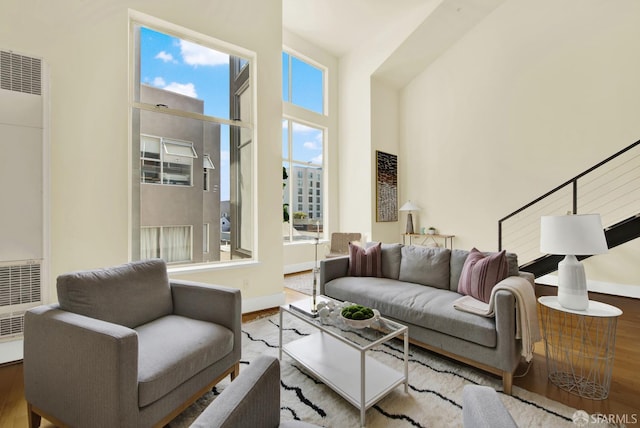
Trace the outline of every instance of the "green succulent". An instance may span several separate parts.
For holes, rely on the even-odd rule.
[[[360,305],[352,305],[346,307],[342,309],[341,314],[344,317],[348,319],[359,320],[365,320],[374,317],[374,313],[371,308]]]

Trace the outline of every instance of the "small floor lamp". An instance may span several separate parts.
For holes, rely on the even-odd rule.
[[[599,214],[586,214],[584,215],[541,216],[541,225],[540,251],[549,254],[557,254],[566,256],[558,265],[558,302],[564,308],[576,310],[588,310],[588,297],[584,267],[582,263],[576,259],[576,255],[588,255],[603,254],[608,251],[607,243]]]
[[[409,199],[399,210],[400,211],[408,211],[407,217],[406,234],[413,234],[414,230],[411,211],[419,211],[420,209],[417,205],[413,204]]]

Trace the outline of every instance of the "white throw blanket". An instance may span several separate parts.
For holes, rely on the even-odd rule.
[[[526,279],[515,276],[511,276],[498,283],[492,290],[489,303],[485,303],[467,295],[456,300],[452,303],[456,309],[486,317],[494,317],[494,303],[495,294],[500,290],[506,290],[511,292],[515,296],[516,304],[516,338],[522,339],[522,354],[528,363],[533,357],[534,343],[541,340],[537,314],[536,298],[533,287]]]

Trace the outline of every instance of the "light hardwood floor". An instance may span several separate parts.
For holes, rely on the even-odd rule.
[[[532,365],[525,377],[517,377],[513,380],[515,385],[578,409],[584,410],[591,414],[616,415],[620,417],[626,416],[628,422],[634,414],[638,424],[627,424],[627,426],[640,426],[640,352],[640,302],[634,299],[597,294],[591,294],[589,298],[617,306],[624,312],[618,321],[612,382],[609,398],[605,400],[592,400],[584,399],[559,389],[547,380],[545,355],[542,343],[537,344]],[[23,428],[28,427],[24,392],[22,364],[13,364],[0,367],[0,428]],[[277,309],[243,315],[243,323],[278,311]],[[285,289],[287,303],[307,296],[289,289]],[[536,295],[555,295],[556,289],[551,287],[537,286]],[[54,426],[44,419],[40,427],[47,428]],[[526,367],[522,366],[519,371],[524,372]]]

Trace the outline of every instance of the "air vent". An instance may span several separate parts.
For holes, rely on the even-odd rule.
[[[38,302],[41,300],[41,265],[38,263],[26,263],[24,264],[16,265],[0,266],[0,307],[14,305]]]
[[[21,335],[24,331],[24,312],[19,313],[13,313],[5,315],[0,316],[0,338],[12,337],[17,335]]]
[[[41,95],[41,82],[42,84],[41,71],[42,63],[40,59],[21,55],[6,51],[0,51],[0,85],[1,89],[37,95]]]

